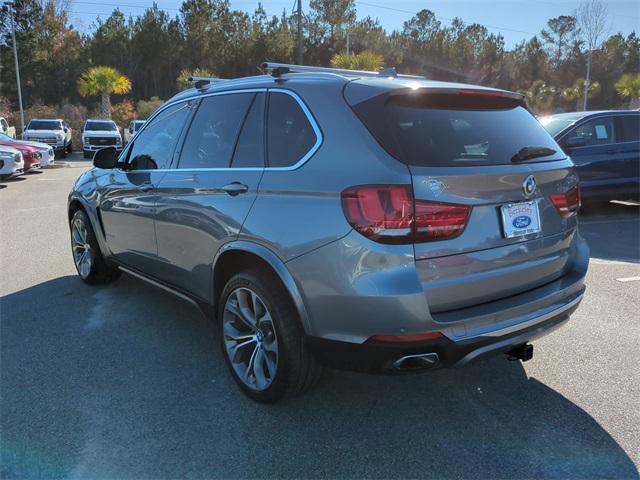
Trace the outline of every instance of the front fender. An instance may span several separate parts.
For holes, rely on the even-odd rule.
[[[303,298],[296,282],[283,261],[272,251],[263,245],[243,240],[228,242],[220,248],[215,257],[213,263],[213,272],[215,273],[217,264],[223,253],[231,251],[241,251],[250,253],[256,255],[269,264],[279,277],[287,289],[293,301],[306,334],[311,333],[310,322],[307,310],[305,306]]]

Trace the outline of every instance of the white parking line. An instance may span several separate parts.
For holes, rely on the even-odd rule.
[[[637,277],[631,277],[617,278],[616,280],[620,282],[627,282],[636,281],[640,281],[640,276],[635,276]]]

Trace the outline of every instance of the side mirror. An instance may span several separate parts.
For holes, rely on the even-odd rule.
[[[574,137],[570,137],[566,139],[563,143],[563,146],[567,148],[575,148],[582,147],[586,145],[586,139],[583,137],[576,136]]]
[[[63,127],[63,131],[66,133],[68,133],[68,128],[67,127]]]
[[[128,130],[130,134],[133,134],[133,127],[131,126],[129,126]]]
[[[117,161],[116,149],[113,147],[107,147],[97,151],[94,155],[93,160],[93,165],[98,168],[105,169],[111,169],[116,167]]]

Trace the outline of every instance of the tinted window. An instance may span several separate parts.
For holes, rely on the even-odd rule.
[[[407,164],[421,166],[457,166],[510,164],[513,156],[524,147],[547,147],[556,151],[554,155],[529,160],[537,162],[566,158],[550,135],[530,113],[516,101],[509,99],[468,95],[463,101],[458,96],[433,94],[421,95],[412,94],[389,97],[382,95],[355,105],[354,110],[380,144],[394,157]]]
[[[579,137],[584,139],[586,146],[610,144],[615,142],[615,134],[614,117],[604,117],[591,120],[575,128],[569,135],[569,137]]]
[[[627,115],[618,117],[618,125],[619,129],[618,134],[618,141],[621,142],[640,141],[640,115]]]
[[[180,103],[167,108],[154,118],[137,137],[129,153],[129,162],[133,170],[145,169],[168,168],[171,163],[173,153],[176,142],[181,133],[185,121],[189,114],[190,109],[187,103]]]
[[[231,167],[237,168],[258,167],[264,167],[264,112],[265,94],[259,93],[255,97],[246,118],[236,145]]]
[[[267,134],[268,158],[268,167],[285,167],[294,165],[306,155],[316,142],[317,138],[313,129],[308,119],[298,103],[293,97],[287,94],[273,92],[269,96]]]
[[[229,167],[234,148],[239,132],[248,110],[255,96],[254,93],[211,96],[203,99],[193,120],[185,140],[178,168],[224,168]]]

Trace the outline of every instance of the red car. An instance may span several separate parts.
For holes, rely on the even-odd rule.
[[[40,168],[41,154],[36,147],[10,141],[0,141],[0,145],[7,146],[20,150],[23,156],[24,162],[24,173]]]

